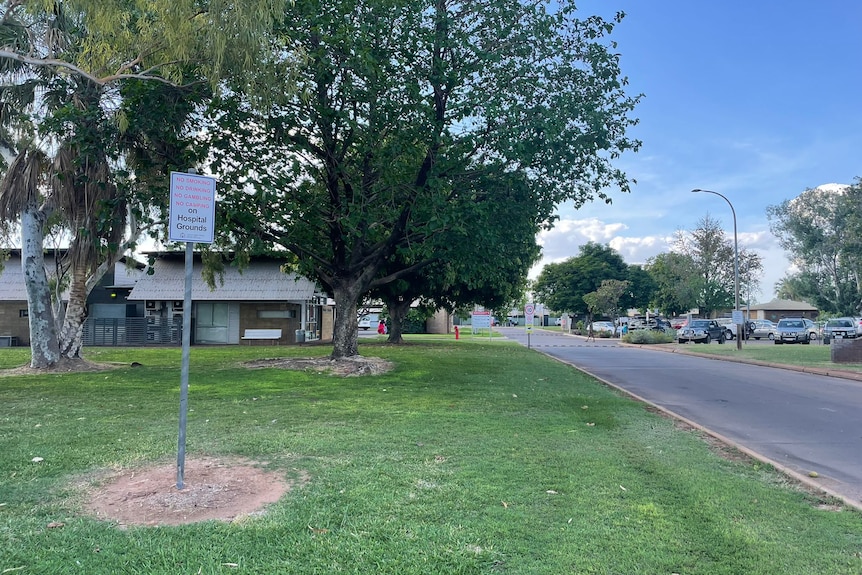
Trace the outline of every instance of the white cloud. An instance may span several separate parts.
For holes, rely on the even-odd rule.
[[[607,221],[595,216],[581,219],[561,218],[552,230],[542,232],[537,239],[542,248],[542,260],[530,270],[529,277],[536,278],[546,264],[559,262],[579,254],[581,246],[590,241],[608,245],[617,251],[628,264],[643,264],[651,257],[669,251],[672,240],[673,231],[668,230],[665,225],[646,226],[650,233],[639,235],[626,223]],[[791,269],[791,265],[774,235],[767,229],[737,230],[739,248],[753,250],[763,258],[764,272],[760,282],[760,289],[751,294],[754,302],[768,301],[774,297],[774,285]],[[748,286],[740,286],[744,298],[748,292]],[[732,242],[733,233],[731,228],[725,232]]]

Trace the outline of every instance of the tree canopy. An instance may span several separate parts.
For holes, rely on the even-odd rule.
[[[552,263],[545,266],[532,287],[537,299],[555,311],[582,315],[587,313],[588,305],[583,299],[586,294],[596,291],[604,280],[616,280],[623,281],[627,279],[628,267],[618,252],[611,247],[593,242],[580,246],[580,254],[558,263]]]
[[[267,98],[256,100],[243,94],[243,86],[233,84],[211,114],[212,173],[220,174],[225,245],[251,250],[274,245],[297,254],[301,272],[318,280],[335,299],[337,317],[333,356],[356,354],[356,304],[365,293],[409,275],[429,251],[422,246],[464,225],[464,195],[474,193],[476,180],[491,174],[508,174],[522,182],[534,203],[528,221],[548,223],[557,203],[568,199],[579,205],[593,198],[608,199],[607,188],[629,190],[629,180],[611,162],[624,152],[637,149],[640,143],[625,136],[637,98],[627,97],[613,43],[607,38],[622,15],[609,22],[594,16],[578,20],[573,2],[549,4],[493,0],[483,3],[416,0],[329,2],[297,0],[277,30],[276,45],[288,47],[303,58],[285,57],[282,64],[299,70],[285,79],[295,91],[274,83]],[[407,267],[397,270],[386,265],[399,261]]]
[[[781,283],[781,295],[806,300],[826,312],[845,315],[857,314],[862,307],[862,218],[859,207],[862,196],[862,181],[858,180],[853,185],[837,190],[820,188],[808,189],[795,198],[769,207],[767,211],[772,230],[782,247],[789,253],[798,272],[786,276]]]

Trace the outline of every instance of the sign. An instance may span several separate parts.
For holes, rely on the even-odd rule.
[[[533,303],[527,303],[524,308],[525,314],[525,324],[528,326],[532,326],[534,322],[535,306]]]
[[[212,243],[214,239],[215,219],[215,203],[216,182],[215,178],[181,172],[171,172],[170,187],[170,195],[169,240],[174,241],[205,243]]]
[[[471,315],[472,329],[487,328],[491,328],[491,318],[490,311],[474,311]]]
[[[736,325],[742,325],[744,322],[744,316],[742,310],[732,310],[732,323]]]

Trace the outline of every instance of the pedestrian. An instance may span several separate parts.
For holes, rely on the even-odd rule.
[[[386,327],[385,322],[381,319],[379,322],[378,326],[377,331],[379,335],[383,335],[386,334]]]

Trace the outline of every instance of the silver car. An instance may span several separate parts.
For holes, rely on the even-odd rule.
[[[774,339],[777,329],[775,324],[768,320],[753,320],[754,328],[750,336],[757,340],[763,338]]]
[[[797,343],[810,344],[809,330],[808,326],[803,318],[784,318],[778,321],[774,342],[776,345],[783,344]]]
[[[827,343],[833,339],[855,338],[860,335],[857,330],[857,323],[855,318],[851,317],[841,317],[828,320],[823,330],[823,341]]]

